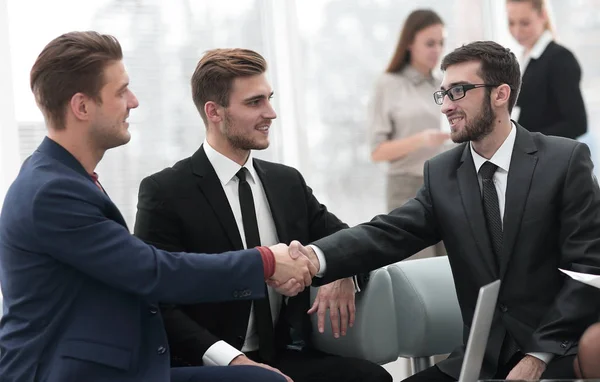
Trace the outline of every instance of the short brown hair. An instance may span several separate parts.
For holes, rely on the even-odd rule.
[[[244,77],[262,74],[267,71],[267,64],[264,58],[258,53],[251,50],[235,48],[237,49],[216,49],[207,51],[198,63],[191,80],[192,93],[194,104],[200,113],[205,125],[209,125],[204,109],[205,102],[212,101],[224,107],[229,106],[229,99],[233,82],[236,77]]]
[[[42,51],[36,60],[30,72],[30,85],[37,103],[45,117],[55,129],[63,129],[65,125],[66,106],[74,94],[79,93],[85,94],[101,103],[100,92],[104,84],[103,72],[105,67],[112,62],[122,60],[122,49],[116,38],[109,35],[105,35],[92,31],[85,32],[72,32],[61,35],[50,42]]]
[[[498,44],[492,41],[477,41],[462,46],[456,49],[444,57],[441,64],[441,70],[444,71],[450,66],[466,62],[476,61],[482,63],[478,74],[486,84],[508,84],[511,89],[508,108],[510,113],[515,105],[521,84],[521,75],[518,61],[514,53]],[[488,88],[486,93],[490,94],[491,90]]]
[[[410,13],[405,22],[402,28],[397,46],[391,61],[386,70],[389,73],[393,73],[401,71],[410,61],[410,52],[408,48],[414,41],[416,34],[422,30],[434,25],[444,25],[444,24],[440,16],[432,10],[424,9],[419,9]]]

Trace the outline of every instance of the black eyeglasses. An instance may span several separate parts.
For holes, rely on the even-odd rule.
[[[442,105],[446,94],[452,101],[456,101],[461,99],[465,97],[467,92],[472,89],[483,87],[496,87],[501,85],[485,84],[465,84],[461,85],[456,85],[446,90],[442,90],[434,92],[433,95],[436,104]]]

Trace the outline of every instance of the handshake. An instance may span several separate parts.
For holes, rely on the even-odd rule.
[[[303,246],[299,241],[292,241],[289,246],[285,244],[279,244],[269,247],[273,253],[275,258],[275,272],[272,277],[266,281],[268,285],[276,289],[278,293],[288,296],[294,296],[301,292],[312,283],[312,278],[319,272],[320,264],[318,259],[312,248]]]

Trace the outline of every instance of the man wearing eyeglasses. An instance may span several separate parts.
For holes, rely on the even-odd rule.
[[[521,80],[518,62],[514,54],[496,43],[481,41],[460,47],[445,57],[441,67],[445,74],[439,91],[435,92],[434,99],[449,122],[452,139],[458,146],[426,162],[424,168],[424,184],[416,197],[389,214],[377,216],[371,221],[316,241],[313,246],[301,249],[316,262],[315,250],[322,252],[324,275],[318,282],[327,282],[402,260],[442,240],[447,249],[467,335],[471,325],[479,288],[497,279],[503,280],[481,372],[480,379],[517,379],[526,380],[574,378],[573,362],[581,334],[600,315],[600,298],[596,289],[565,277],[559,272],[558,267],[586,273],[600,274],[600,191],[592,173],[593,166],[587,145],[573,140],[531,133],[510,119],[510,113],[516,101]],[[462,344],[446,360],[411,377],[407,381],[450,381],[458,379],[465,349]]]

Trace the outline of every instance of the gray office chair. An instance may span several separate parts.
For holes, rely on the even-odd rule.
[[[388,266],[388,270],[392,281],[395,304],[399,351],[398,356],[410,358],[412,362],[413,372],[419,372],[432,365],[431,356],[450,353],[453,349],[462,344],[463,322],[457,299],[453,278],[449,262],[446,256],[405,261]]]
[[[312,339],[316,348],[327,353],[364,359],[379,364],[383,364],[394,361],[398,358],[398,336],[391,279],[387,270],[383,268],[372,272],[368,284],[363,291],[356,295],[356,318],[354,326],[348,330],[347,335],[334,339],[328,314],[326,315],[325,332],[321,335],[317,329],[317,318],[315,313],[312,317],[313,331]],[[311,304],[317,293],[317,288],[311,288]]]

